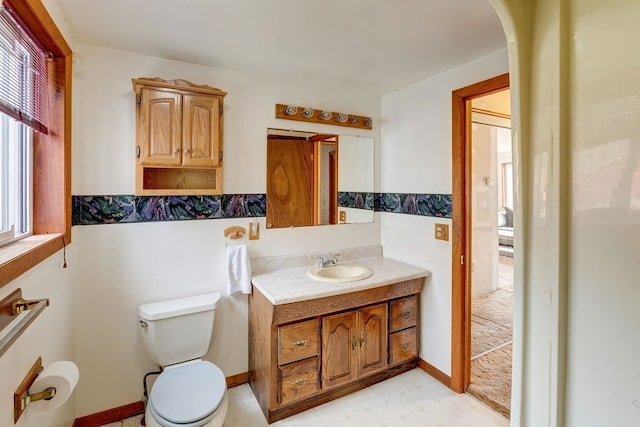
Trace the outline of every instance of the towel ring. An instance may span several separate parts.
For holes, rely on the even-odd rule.
[[[233,239],[237,239],[243,237],[246,233],[246,229],[240,226],[232,226],[227,228],[224,231],[224,236]]]

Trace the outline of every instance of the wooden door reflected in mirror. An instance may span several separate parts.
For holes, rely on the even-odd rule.
[[[338,160],[337,135],[319,135],[314,133],[289,131],[282,135],[277,132],[269,132],[267,147],[267,228],[273,228],[327,224],[337,224],[337,164]]]
[[[325,225],[342,223],[373,222],[373,139],[360,137],[292,130],[268,129],[267,140],[267,228],[276,228],[300,226]]]

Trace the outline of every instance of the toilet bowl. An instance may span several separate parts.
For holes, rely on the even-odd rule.
[[[215,292],[205,294],[139,305],[138,313],[144,347],[151,359],[162,371],[152,386],[146,406],[145,415],[146,425],[152,427],[222,427],[227,411],[228,403],[226,380],[223,372],[213,363],[199,359],[207,353],[212,337],[215,310],[221,294]]]
[[[215,365],[206,361],[196,360],[167,367],[156,380],[152,387],[145,414],[145,419],[147,427],[221,427],[227,412],[228,401],[226,381],[223,372]]]

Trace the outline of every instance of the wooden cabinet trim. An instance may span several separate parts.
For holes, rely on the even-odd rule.
[[[420,278],[391,284],[352,293],[338,295],[274,306],[274,311],[273,320],[274,324],[281,324],[318,316],[334,313],[386,301],[397,298],[419,293],[422,289],[424,278]]]
[[[139,92],[139,88],[143,86],[152,86],[170,89],[183,92],[184,93],[200,93],[225,97],[228,93],[216,88],[206,85],[198,85],[184,79],[165,80],[158,77],[141,77],[139,78],[133,79],[134,88],[137,94]]]

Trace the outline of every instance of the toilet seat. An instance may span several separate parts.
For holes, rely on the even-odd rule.
[[[206,361],[198,360],[167,367],[157,378],[152,388],[148,406],[151,413],[157,420],[162,420],[161,424],[171,427],[195,427],[203,425],[210,421],[215,416],[215,412],[224,400],[227,390],[225,377],[221,370],[215,365]]]

